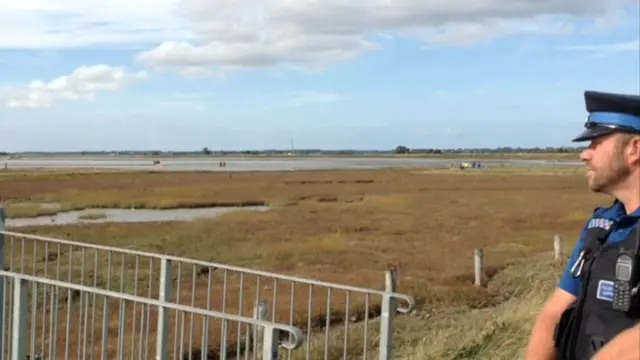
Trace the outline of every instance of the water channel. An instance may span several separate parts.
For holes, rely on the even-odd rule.
[[[6,218],[5,225],[7,229],[29,226],[52,226],[69,224],[90,223],[131,222],[154,222],[177,221],[187,221],[210,218],[214,218],[222,214],[237,211],[266,211],[270,208],[266,206],[249,206],[239,207],[220,207],[177,209],[129,209],[107,208],[93,208],[74,211],[66,211],[51,215],[33,217],[17,218]]]

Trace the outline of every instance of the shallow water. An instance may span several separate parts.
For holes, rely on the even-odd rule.
[[[247,206],[243,207],[217,207],[186,209],[139,209],[95,208],[76,211],[71,211],[61,212],[55,215],[26,218],[7,218],[5,224],[6,228],[12,228],[30,226],[50,226],[70,224],[87,223],[128,222],[183,221],[189,221],[204,218],[214,218],[221,214],[236,211],[266,211],[270,208],[266,206]],[[99,213],[102,217],[95,219],[82,219],[80,216],[93,215]]]
[[[303,158],[205,158],[185,159],[163,158],[132,158],[124,159],[105,157],[100,158],[50,159],[40,159],[36,158],[7,160],[3,161],[9,169],[55,168],[114,169],[168,171],[281,171],[304,170],[355,169],[368,169],[394,167],[447,167],[452,163],[457,163],[463,161],[472,161],[473,157],[465,160],[461,159],[408,158],[361,158],[355,157],[333,158],[329,157]],[[555,165],[574,166],[583,164],[576,161],[563,161],[520,159],[492,159],[479,161],[487,167],[516,166],[544,166]],[[227,163],[225,167],[218,166],[221,159]],[[153,165],[154,160],[160,160],[160,165]]]

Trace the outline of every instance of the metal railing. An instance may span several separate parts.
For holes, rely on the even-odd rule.
[[[73,335],[78,343],[88,339],[90,349],[94,344],[94,318],[101,315],[104,322],[112,318],[113,327],[99,329],[104,337],[113,332],[119,335],[125,331],[118,324],[118,316],[126,319],[131,335],[117,344],[118,349],[124,346],[126,358],[133,358],[134,352],[146,359],[151,346],[164,346],[173,359],[254,358],[265,351],[261,342],[251,340],[262,337],[262,326],[246,326],[245,316],[275,324],[287,324],[289,333],[280,332],[281,340],[288,340],[285,359],[392,359],[394,314],[409,312],[415,303],[411,296],[396,293],[395,270],[387,270],[385,274],[385,290],[377,290],[313,280],[215,263],[127,249],[6,231],[0,222],[0,257],[5,273],[29,275],[33,278],[67,283],[66,293],[44,288],[40,306],[53,308],[59,302],[64,302],[67,310],[59,310],[68,318],[73,307],[79,309]],[[140,299],[204,310],[239,317],[233,319],[208,317],[207,321],[194,319],[193,315],[169,305],[155,315]],[[124,311],[119,303],[114,310],[104,300],[101,306],[94,297],[103,290],[137,298]],[[305,344],[295,351],[296,337],[294,326],[305,333]],[[153,345],[156,318],[165,321],[157,328],[156,339],[163,339]],[[45,314],[38,322],[41,329],[45,328]],[[43,334],[38,345],[46,346]],[[406,306],[399,306],[398,301],[406,301]],[[88,295],[89,288],[96,293]],[[79,346],[75,353],[81,354]]]
[[[139,341],[136,349],[135,341],[131,341],[133,351],[128,353],[125,344],[127,340],[127,308],[133,303],[147,308],[156,307],[158,312],[157,323],[157,338],[155,349],[155,359],[167,359],[168,355],[166,334],[167,320],[167,310],[172,309],[179,312],[202,317],[207,320],[213,318],[234,321],[255,327],[260,327],[262,334],[262,359],[278,360],[278,349],[280,345],[287,349],[294,349],[303,345],[304,337],[301,330],[292,326],[180,305],[157,300],[57,281],[29,275],[0,271],[0,276],[4,278],[3,286],[5,290],[10,283],[12,291],[9,309],[10,329],[6,336],[11,341],[5,344],[5,335],[2,339],[2,347],[7,350],[0,352],[3,359],[21,360],[38,358],[47,359],[61,358],[68,359],[75,357],[79,359],[95,358],[96,345],[100,345],[99,358],[104,360],[132,358],[149,359],[149,341]],[[86,301],[84,314],[80,308],[78,321],[85,325],[77,328],[71,322],[71,309],[60,304],[58,298],[52,297],[49,312],[50,321],[47,341],[37,342],[38,320],[36,315],[38,308],[46,306],[37,296],[39,285],[51,287],[52,292],[59,293],[61,288],[78,292]],[[94,337],[88,338],[88,328],[89,315],[87,309],[91,296],[96,303],[96,297],[101,297],[106,310],[109,300],[117,300],[119,315],[117,325],[116,347],[109,341],[110,329],[109,318],[104,311],[101,327],[102,337],[99,344],[93,343]],[[280,342],[280,336],[284,331],[294,340]],[[70,336],[73,328],[78,331],[79,337]],[[59,317],[67,316],[63,326]],[[204,332],[202,339],[206,341],[208,334]],[[40,328],[43,337],[47,328]],[[89,340],[94,346],[87,347]],[[44,346],[48,346],[48,351],[43,351]],[[96,320],[93,313],[91,321]]]

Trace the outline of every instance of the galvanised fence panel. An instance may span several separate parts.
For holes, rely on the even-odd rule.
[[[4,317],[1,358],[14,360],[37,359],[167,359],[171,356],[167,341],[168,327],[165,310],[173,310],[205,324],[212,319],[237,322],[245,326],[261,328],[262,336],[254,340],[261,345],[261,359],[277,360],[279,348],[294,349],[303,344],[304,336],[301,330],[292,326],[180,305],[170,302],[141,297],[48,279],[41,277],[4,271],[0,271],[3,282],[5,312]],[[138,322],[135,315],[130,316],[127,311],[136,305],[140,306],[144,315],[146,309],[157,314],[151,325],[155,330],[154,336],[142,332],[138,339],[132,336],[146,325],[143,316],[140,322],[140,329],[136,329]],[[55,295],[67,292],[78,293],[78,300],[85,300],[78,306],[70,306]],[[38,293],[38,287],[49,290],[55,296],[50,296],[48,303]],[[210,337],[205,328],[200,339],[204,342]],[[280,341],[281,333],[294,340]],[[117,318],[106,315],[111,310],[116,310]],[[199,354],[195,358],[199,359],[206,358]],[[88,308],[99,309],[93,311]]]
[[[280,357],[285,359],[391,359],[394,314],[409,312],[415,303],[413,297],[395,292],[395,270],[385,272],[385,290],[377,290],[325,282],[215,263],[158,254],[0,230],[4,264],[3,268],[11,273],[24,274],[86,287],[123,294],[242,317],[249,317],[300,328],[305,335],[305,342],[299,349],[285,348]],[[133,301],[128,302],[108,301],[95,294],[90,294],[69,286],[56,290],[40,283],[36,296],[42,309],[60,309],[56,314],[42,312],[34,316],[39,330],[56,329],[55,320],[68,317],[73,325],[69,333],[82,348],[94,349],[98,340],[115,338],[126,329],[130,336],[115,342],[109,351],[125,348],[126,358],[148,358],[156,346],[158,313],[156,307]],[[264,350],[257,339],[263,337],[262,326],[251,326],[245,322],[211,317],[204,318],[173,308],[167,308],[166,314],[161,314],[169,330],[163,343],[171,359],[254,359]],[[37,349],[51,349],[52,345],[43,340],[47,336],[41,335],[33,340]],[[279,332],[281,341],[295,341],[291,333]],[[96,325],[99,321],[108,321],[109,327]],[[74,358],[83,351],[74,347]],[[119,320],[122,316],[126,324],[122,329]]]

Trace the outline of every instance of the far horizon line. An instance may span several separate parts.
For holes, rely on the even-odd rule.
[[[314,148],[286,149],[241,149],[229,150],[221,149],[217,150],[207,147],[197,150],[161,150],[157,149],[87,150],[71,150],[57,151],[35,150],[13,151],[0,151],[0,156],[37,154],[38,155],[60,155],[64,154],[85,155],[95,154],[118,155],[138,155],[143,154],[162,155],[189,155],[248,154],[252,155],[283,154],[315,155],[330,154],[388,154],[405,155],[414,154],[418,155],[423,154],[427,155],[465,153],[572,153],[582,151],[585,146],[547,146],[525,147],[502,146],[498,147],[440,148],[414,148],[400,145],[393,149],[359,149],[355,148],[331,149]]]

